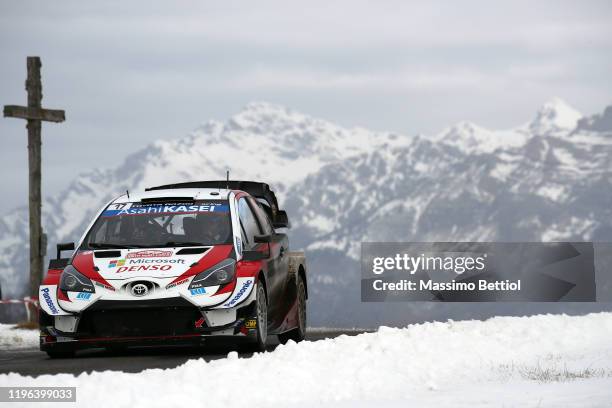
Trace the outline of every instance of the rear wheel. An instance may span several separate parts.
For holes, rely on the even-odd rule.
[[[297,296],[297,314],[298,326],[292,330],[278,335],[279,341],[283,344],[290,340],[297,342],[304,340],[306,332],[306,289],[302,278],[298,277]]]

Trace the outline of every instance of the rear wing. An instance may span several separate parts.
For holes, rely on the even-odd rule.
[[[170,184],[146,188],[145,191],[151,191],[167,189],[202,188],[210,188],[225,189],[240,190],[245,192],[258,199],[265,201],[269,207],[271,211],[270,215],[273,221],[277,220],[277,215],[280,211],[275,193],[270,188],[268,184],[260,182],[237,180],[216,180],[212,181],[198,181]]]

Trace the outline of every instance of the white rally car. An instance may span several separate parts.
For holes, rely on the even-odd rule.
[[[61,259],[61,251],[75,249],[75,244],[58,244],[58,258],[51,261],[48,272],[40,288],[40,348],[53,357],[70,356],[79,348],[185,343],[200,344],[211,336],[229,336],[246,339],[259,349],[264,349],[269,335],[278,335],[282,343],[290,339],[300,341],[305,337],[307,286],[304,253],[289,251],[288,237],[284,232],[290,226],[286,213],[278,208],[276,197],[267,184],[247,181],[203,181],[176,184],[150,188],[141,194],[130,193],[119,197],[102,208],[79,242],[71,258]]]

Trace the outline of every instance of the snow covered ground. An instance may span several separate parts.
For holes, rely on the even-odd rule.
[[[195,403],[208,407],[247,406],[352,407],[356,406],[483,407],[611,407],[612,400],[612,313],[600,313],[583,316],[545,315],[530,317],[497,317],[485,321],[437,322],[414,325],[403,328],[380,328],[378,332],[278,347],[274,352],[262,353],[249,358],[241,358],[233,351],[227,359],[214,361],[192,360],[177,368],[166,370],[156,369],[134,374],[107,371],[75,376],[65,374],[33,378],[12,374],[0,376],[0,386],[76,386],[78,405],[93,407],[121,406],[140,407],[190,406]]]
[[[39,334],[38,330],[13,329],[14,325],[8,324],[0,324],[0,350],[31,348],[37,348],[39,345]]]

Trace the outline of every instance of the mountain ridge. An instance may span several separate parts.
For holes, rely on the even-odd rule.
[[[60,194],[46,199],[43,206],[43,222],[51,245],[59,241],[76,241],[99,208],[119,194],[153,185],[197,179],[223,178],[229,166],[232,178],[265,180],[278,192],[281,205],[287,208],[296,227],[290,231],[293,249],[305,248],[313,266],[310,277],[315,283],[313,291],[321,293],[359,281],[353,272],[360,242],[366,240],[426,241],[435,240],[555,240],[603,238],[612,240],[611,214],[606,203],[612,202],[611,183],[612,131],[604,130],[609,109],[598,115],[585,118],[559,99],[554,99],[539,110],[532,121],[508,130],[489,130],[466,121],[452,126],[433,136],[408,136],[390,132],[376,132],[361,128],[347,129],[278,105],[261,102],[252,103],[224,122],[211,120],[199,126],[186,136],[172,140],[155,141],[129,156],[116,168],[90,170],[77,176]],[[0,218],[0,274],[5,292],[15,296],[24,294],[27,268],[27,208],[21,206]],[[333,273],[336,268],[352,269],[350,273]]]

